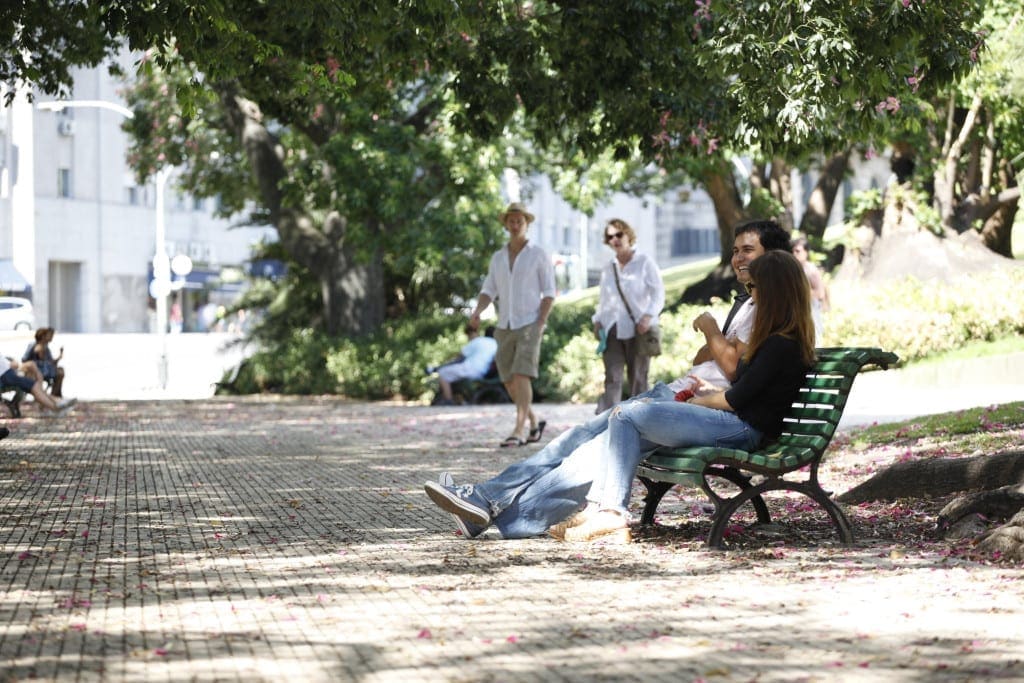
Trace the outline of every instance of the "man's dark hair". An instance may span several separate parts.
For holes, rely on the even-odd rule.
[[[762,246],[765,250],[777,249],[787,251],[791,250],[789,233],[782,229],[777,222],[770,220],[753,220],[737,225],[734,230],[734,238],[748,232],[757,232]]]
[[[464,327],[464,331],[468,336],[475,333],[479,333],[479,329],[472,327],[468,322]],[[495,326],[491,325],[484,329],[484,336],[493,338],[495,331]]]

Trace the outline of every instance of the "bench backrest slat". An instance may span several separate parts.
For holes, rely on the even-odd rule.
[[[840,407],[844,407],[848,392],[831,392],[808,390],[801,389],[794,403],[804,405],[810,405]]]
[[[782,435],[774,440],[778,443],[803,443],[806,441],[823,437],[828,440],[836,431],[836,425],[830,424],[826,422],[809,422],[794,426],[787,424],[782,426]]]
[[[803,422],[807,420],[826,421],[837,423],[842,411],[833,408],[815,407],[808,407],[800,405],[792,407],[787,418]]]
[[[811,373],[807,377],[803,386],[804,388],[816,390],[820,391],[824,390],[847,391],[852,387],[853,378],[848,376],[829,374],[821,374]]]

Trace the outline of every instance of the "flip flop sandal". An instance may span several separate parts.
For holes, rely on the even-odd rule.
[[[500,443],[500,447],[504,448],[511,447],[523,447],[527,442],[523,440],[516,436],[513,435],[508,437]]]
[[[540,420],[536,428],[530,430],[529,435],[527,439],[527,443],[535,443],[540,441],[546,426],[546,421]]]

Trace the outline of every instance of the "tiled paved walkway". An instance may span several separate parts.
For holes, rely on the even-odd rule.
[[[958,681],[1024,678],[1024,581],[1020,569],[982,566],[905,549],[788,544],[741,552],[706,552],[692,532],[666,533],[623,547],[566,546],[549,539],[467,542],[455,535],[449,518],[428,503],[420,485],[445,467],[468,482],[525,453],[494,449],[509,418],[507,406],[477,410],[354,404],[333,400],[220,399],[198,402],[84,403],[66,420],[24,419],[0,448],[0,680],[207,681],[753,681]],[[584,406],[544,406],[553,432],[587,415]],[[680,516],[691,504],[677,496]]]

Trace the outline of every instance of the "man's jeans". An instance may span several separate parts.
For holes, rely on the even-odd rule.
[[[522,538],[543,534],[549,527],[562,521],[580,509],[585,501],[593,480],[603,462],[607,444],[603,436],[609,426],[609,414],[613,408],[562,434],[528,459],[512,465],[495,477],[475,487],[475,491],[489,501],[495,525],[504,538]],[[674,393],[662,382],[646,392],[628,400],[619,405],[654,402],[674,402]]]

